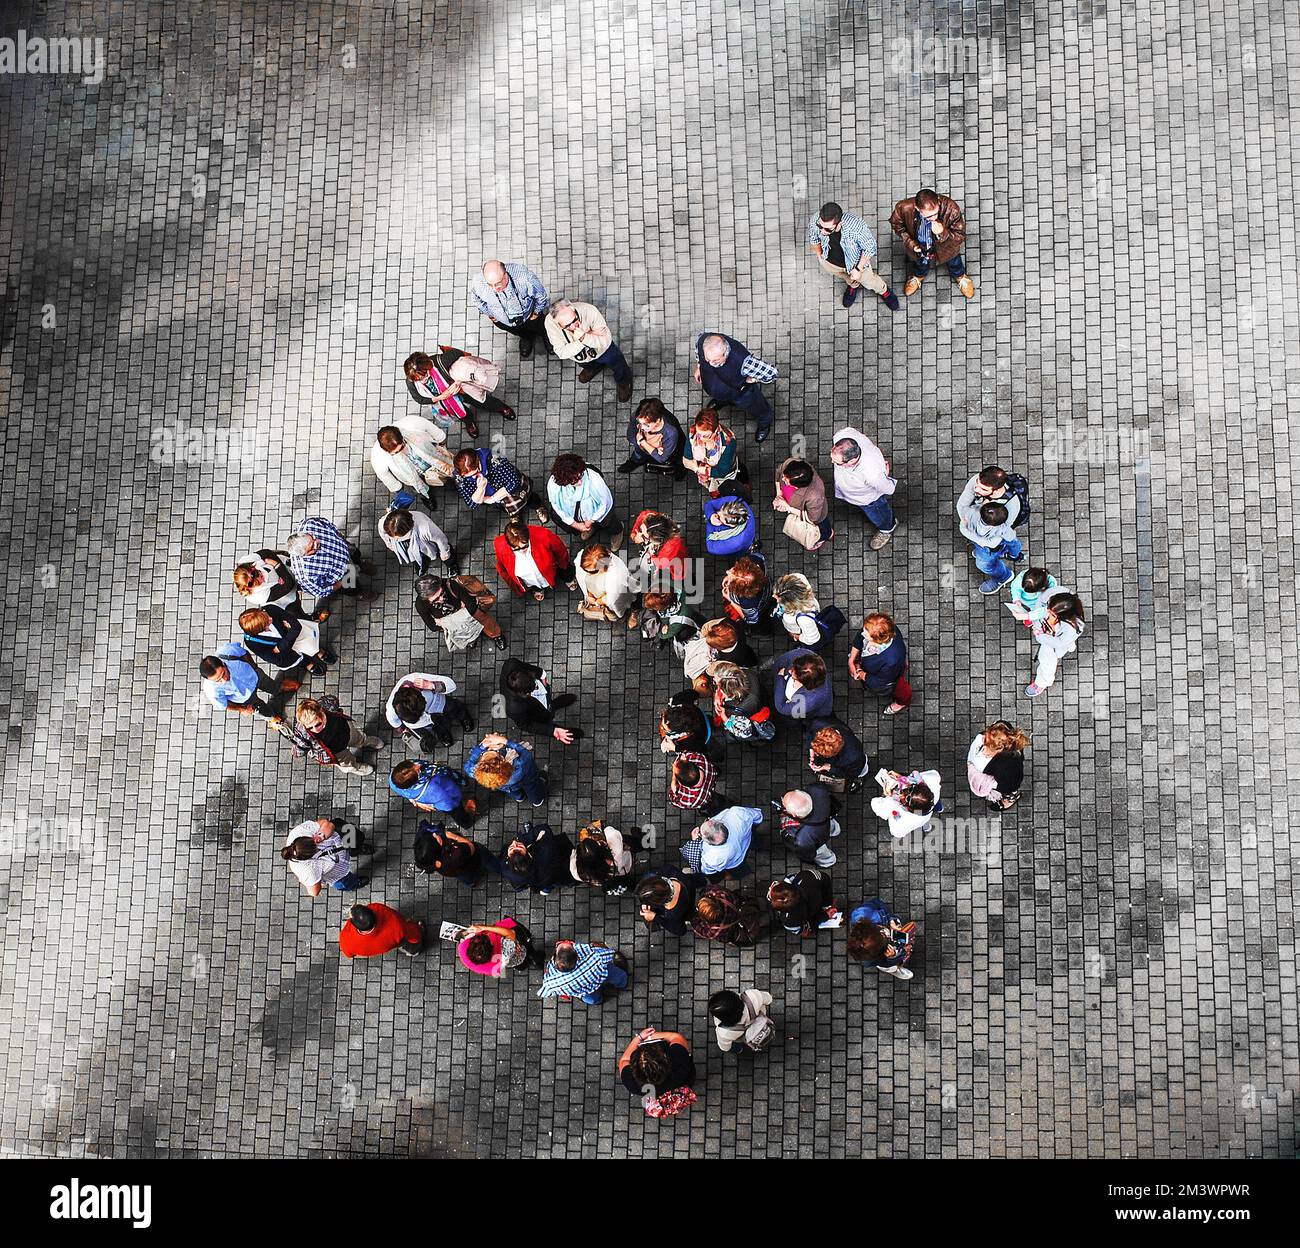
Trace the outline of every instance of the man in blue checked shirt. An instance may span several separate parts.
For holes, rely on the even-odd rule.
[[[538,997],[579,997],[587,1006],[602,1004],[607,990],[619,991],[630,982],[625,959],[613,948],[564,940],[557,940],[552,958],[547,964],[542,985],[538,992]]]
[[[472,283],[473,299],[479,310],[499,327],[519,338],[520,358],[527,359],[533,354],[535,342],[539,337],[550,353],[551,347],[545,332],[545,315],[550,306],[550,298],[540,279],[525,264],[505,263],[497,259],[489,259],[483,264],[481,273]]]
[[[312,516],[302,521],[286,544],[290,559],[291,570],[301,589],[315,597],[318,604],[337,593],[357,598],[361,601],[371,601],[377,596],[376,592],[358,585],[358,573],[374,575],[375,566],[361,559],[360,552],[350,545],[336,526],[324,518]]]
[[[816,255],[822,268],[842,278],[848,286],[841,301],[845,308],[851,307],[857,298],[860,288],[864,286],[876,293],[891,310],[899,311],[900,301],[872,266],[877,253],[877,243],[873,233],[862,218],[844,212],[839,204],[831,201],[823,205],[808,224],[807,243]]]
[[[757,420],[755,442],[762,443],[770,436],[774,417],[773,410],[760,388],[761,384],[775,380],[779,375],[777,368],[749,352],[743,344],[723,334],[706,333],[699,336],[696,343],[697,363],[694,372],[696,382],[702,384],[709,397],[708,406],[718,408],[729,405],[741,408]]]

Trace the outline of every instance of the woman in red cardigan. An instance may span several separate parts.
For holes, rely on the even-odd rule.
[[[688,547],[676,523],[669,517],[650,508],[641,512],[634,520],[631,531],[631,542],[641,548],[640,568],[647,588],[662,587],[680,591],[687,577],[690,558]]]
[[[494,542],[497,571],[518,597],[530,593],[535,601],[543,601],[546,591],[562,580],[569,590],[577,590],[575,570],[569,551],[563,540],[547,528],[528,525],[517,519],[510,522]]]

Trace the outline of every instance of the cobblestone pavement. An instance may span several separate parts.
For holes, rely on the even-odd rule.
[[[3,35],[102,37],[106,79],[3,73],[0,365],[8,409],[0,501],[16,589],[4,601],[3,944],[0,1145],[21,1152],[135,1155],[1290,1155],[1297,1072],[1295,885],[1287,777],[1298,772],[1293,410],[1300,401],[1292,105],[1300,48],[1282,3],[698,3],[76,4],[6,4]],[[846,901],[879,894],[921,925],[915,979],[905,986],[848,964],[842,933],[736,953],[644,934],[630,903],[574,889],[532,900],[416,879],[407,866],[415,818],[381,784],[296,764],[257,723],[211,717],[198,699],[197,658],[235,634],[229,567],[249,547],[282,539],[306,510],[334,517],[382,557],[373,526],[386,497],[364,460],[375,427],[410,408],[398,372],[407,350],[450,341],[497,357],[520,422],[483,428],[539,480],[556,450],[574,446],[612,475],[629,409],[558,361],[525,361],[468,306],[470,276],[489,254],[530,262],[552,289],[602,306],[647,392],[690,412],[689,347],[701,328],[725,327],[779,367],[776,436],[745,455],[761,482],[801,436],[824,461],[832,429],[857,422],[883,445],[901,475],[899,536],[879,555],[846,510],[832,552],[803,556],[763,518],[766,547],[851,614],[890,608],[911,642],[917,706],[890,722],[848,687],[838,644],[836,695],[878,765],[939,767],[949,799],[944,846],[896,854],[861,798],[851,804],[834,879]],[[592,936],[629,953],[633,989],[600,1011],[536,1000],[536,980],[498,985],[467,974],[437,941],[424,959],[341,963],[335,939],[344,901],[302,897],[275,852],[302,811],[345,814],[384,847],[370,895],[430,922],[518,916],[544,937]],[[540,745],[555,782],[551,824],[655,825],[666,862],[690,824],[668,808],[652,729],[675,665],[576,617],[565,598],[542,607],[502,606],[516,654],[544,663],[579,699],[588,737],[572,751]],[[1049,695],[1027,703],[1028,642],[977,585],[951,507],[967,474],[994,460],[1033,480],[1030,550],[1084,596],[1090,627]],[[903,258],[886,239],[892,201],[928,182],[955,195],[968,214],[973,301],[937,275],[895,317],[869,296],[847,313],[803,246],[807,215],[830,196],[868,218],[896,286]],[[345,661],[315,687],[374,717],[397,674],[450,670],[489,721],[497,655],[438,655],[390,562],[376,604],[343,607],[327,627]],[[613,1075],[621,1045],[646,1021],[685,1031],[700,1061],[700,1104],[677,1121],[648,1120]],[[981,820],[962,777],[969,739],[1003,714],[1032,731],[1028,793],[1014,813]],[[779,1045],[747,1069],[711,1050],[705,1000],[720,985],[770,987],[781,1024]],[[804,769],[789,733],[769,751],[730,750],[724,789],[763,805]],[[625,512],[658,501],[702,544],[697,487],[611,476]],[[490,582],[487,523],[455,513],[457,545]],[[794,862],[768,840],[754,854],[758,882]],[[519,817],[497,805],[486,822],[495,847]]]

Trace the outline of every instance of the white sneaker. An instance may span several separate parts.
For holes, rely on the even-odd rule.
[[[819,929],[831,929],[841,927],[844,922],[844,914],[838,911],[836,914],[818,924]]]
[[[882,966],[878,968],[881,972],[892,975],[902,980],[910,980],[913,976],[913,972],[902,966],[886,967]]]

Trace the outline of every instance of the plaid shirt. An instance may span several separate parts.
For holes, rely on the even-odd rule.
[[[549,295],[540,279],[526,265],[511,262],[503,265],[510,282],[504,290],[499,292],[492,289],[480,273],[474,279],[472,285],[473,301],[481,313],[496,321],[513,325],[528,319],[533,313],[545,313],[550,305]]]
[[[547,962],[543,983],[538,992],[538,997],[563,996],[580,997],[594,993],[606,982],[616,950],[579,943],[574,944],[578,959],[576,966],[570,971],[560,971],[551,960]]]
[[[682,760],[694,763],[699,767],[701,779],[697,785],[688,787],[679,783],[673,774],[670,779],[669,796],[670,803],[682,810],[693,810],[701,808],[707,804],[712,795],[717,776],[716,767],[702,754],[694,752],[685,752],[677,756]]]
[[[741,365],[741,373],[750,381],[757,383],[766,383],[774,380],[780,375],[777,367],[768,363],[756,355],[748,354]]]
[[[845,213],[841,219],[840,240],[844,254],[846,271],[852,272],[863,258],[869,261],[877,256],[877,242],[874,234],[863,219],[853,214]],[[829,248],[829,235],[818,226],[818,217],[815,213],[808,225],[806,240],[809,246],[820,243],[822,250],[822,257],[826,259]]]
[[[294,532],[308,534],[319,541],[319,550],[306,557],[290,556],[291,569],[301,588],[316,598],[326,597],[335,590],[344,578],[351,560],[349,545],[337,527],[323,517],[306,517]]]

